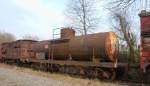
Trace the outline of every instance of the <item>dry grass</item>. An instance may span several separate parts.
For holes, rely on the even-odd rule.
[[[45,77],[53,79],[59,81],[63,81],[72,85],[83,86],[129,86],[127,85],[121,85],[120,83],[116,82],[106,82],[108,83],[104,82],[100,81],[101,80],[91,79],[93,80],[85,79],[75,78],[65,74],[58,74],[45,72],[37,71],[31,70],[33,69],[25,68],[17,67],[12,65],[0,64],[0,67],[12,69],[17,72],[21,72],[26,73],[37,76]]]
[[[5,68],[7,68],[12,69],[16,67],[17,66],[11,65],[9,65],[0,63],[0,67]]]

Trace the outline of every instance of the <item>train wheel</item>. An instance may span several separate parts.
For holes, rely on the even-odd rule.
[[[116,77],[116,73],[114,69],[104,69],[98,72],[98,78],[106,80],[111,80],[111,81],[115,79]]]
[[[96,78],[98,75],[98,70],[95,68],[84,68],[84,72],[83,73],[86,77],[91,78]]]
[[[115,80],[116,78],[116,73],[115,69],[111,69],[110,73],[111,71],[110,80]]]

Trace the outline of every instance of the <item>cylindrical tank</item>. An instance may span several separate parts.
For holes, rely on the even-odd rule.
[[[50,50],[51,58],[55,59],[56,60],[63,60],[70,59],[74,60],[87,61],[92,60],[93,56],[94,57],[100,60],[111,61],[115,61],[116,59],[116,55],[118,52],[118,41],[116,35],[112,32],[105,32],[103,33],[91,34],[83,36],[78,36],[67,39],[63,39],[51,40],[50,46]]]

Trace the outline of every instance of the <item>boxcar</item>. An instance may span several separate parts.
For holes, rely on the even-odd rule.
[[[7,59],[12,59],[10,60],[15,59],[13,60],[18,59],[22,59],[35,58],[35,55],[33,51],[33,43],[37,42],[36,41],[30,40],[18,40],[13,42],[7,43],[3,43],[2,46],[3,53],[5,61]]]
[[[139,15],[140,16],[141,24],[141,58],[140,62],[141,68],[143,71],[144,72],[150,72],[150,12],[145,11],[144,9]]]

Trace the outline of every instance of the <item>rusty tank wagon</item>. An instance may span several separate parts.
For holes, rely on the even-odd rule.
[[[49,46],[50,50],[51,58],[58,60],[66,60],[68,59],[82,61],[91,61],[94,56],[97,60],[108,61],[112,61],[112,62],[116,61],[116,56],[118,53],[118,41],[116,35],[112,32],[107,32],[92,34],[87,35],[83,36],[75,36],[75,30],[66,28],[61,30],[61,38],[59,39],[51,40]]]

